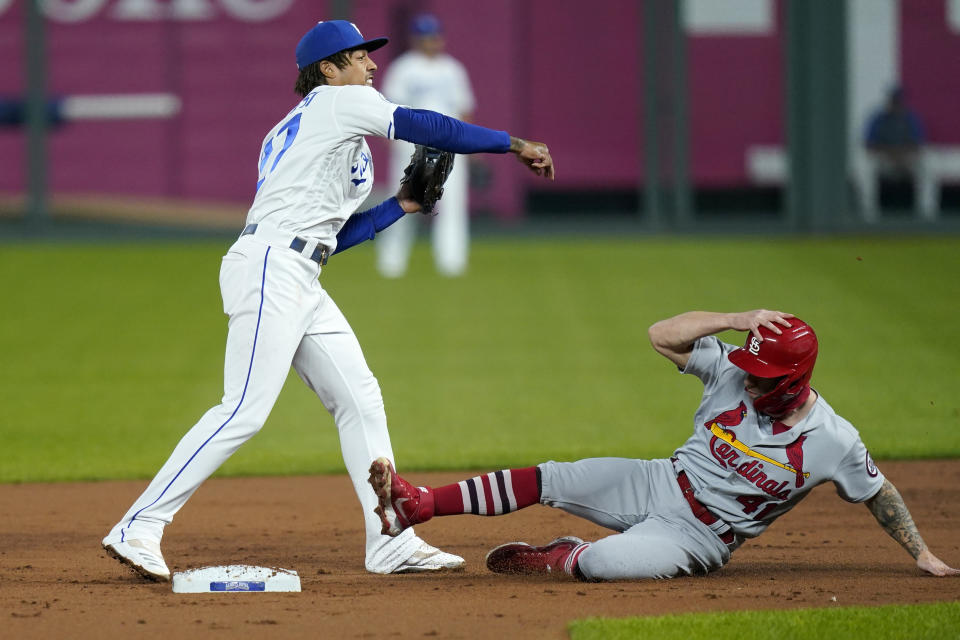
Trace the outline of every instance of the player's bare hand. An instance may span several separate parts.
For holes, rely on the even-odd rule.
[[[402,210],[407,214],[420,212],[422,209],[422,205],[418,202],[410,197],[410,184],[405,182],[395,196],[399,203]]]
[[[515,137],[511,136],[511,142],[510,151],[516,155],[519,160],[539,176],[545,177],[551,180],[555,177],[553,160],[545,143],[528,141]]]
[[[924,549],[917,558],[917,566],[922,570],[935,576],[941,577],[953,575],[960,575],[960,570],[952,568],[947,565],[942,561],[931,553],[928,549]]]
[[[742,331],[748,331],[759,340],[763,340],[759,330],[761,326],[766,328],[778,335],[782,334],[781,326],[788,328],[792,326],[788,319],[795,315],[783,312],[761,309],[734,314],[731,318],[731,329]]]

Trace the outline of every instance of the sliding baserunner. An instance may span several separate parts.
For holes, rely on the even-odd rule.
[[[588,580],[660,578],[709,573],[722,567],[744,540],[760,535],[774,520],[794,507],[817,485],[831,480],[844,500],[864,503],[886,532],[910,553],[921,570],[940,577],[960,573],[937,558],[925,545],[898,491],[875,465],[855,428],[838,414],[810,384],[819,346],[812,327],[790,314],[765,309],[738,313],[689,312],[656,323],[648,330],[653,347],[685,373],[697,376],[705,385],[692,436],[668,459],[595,458],[566,463],[546,462],[533,467],[503,470],[437,488],[415,487],[396,474],[388,457],[373,462],[369,480],[379,498],[378,514],[385,534],[394,535],[435,516],[463,514],[503,515],[538,503],[558,508],[613,530],[615,534],[592,543],[566,536],[539,547],[517,542],[497,546],[485,559],[491,572],[524,574],[561,573]],[[713,335],[728,330],[749,331],[743,348],[725,344]]]

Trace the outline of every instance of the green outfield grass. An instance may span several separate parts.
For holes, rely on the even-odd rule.
[[[856,425],[877,459],[960,456],[960,321],[960,242],[959,238],[633,238],[607,240],[486,238],[474,243],[470,275],[452,281],[433,274],[427,245],[418,246],[409,277],[391,282],[377,277],[369,244],[332,258],[322,280],[352,323],[382,387],[398,463],[411,470],[502,467],[602,455],[637,457],[665,456],[689,436],[702,385],[694,378],[680,375],[649,347],[645,330],[654,321],[689,309],[740,310],[764,306],[794,312],[815,325],[822,345],[813,384],[836,410]],[[226,330],[217,281],[220,259],[230,240],[193,243],[55,244],[4,245],[0,250],[4,289],[0,329],[0,427],[3,443],[0,482],[151,477],[189,426],[222,394],[222,352]],[[225,475],[331,473],[343,471],[335,426],[319,402],[292,373],[267,426],[219,471]],[[740,344],[742,334],[725,336]]]
[[[569,627],[571,640],[625,640],[639,638],[662,640],[688,640],[692,638],[709,638],[713,640],[808,640],[812,638],[855,640],[955,640],[960,638],[960,602],[909,606],[849,607],[842,608],[674,615],[659,617],[616,619],[591,618],[574,622]]]

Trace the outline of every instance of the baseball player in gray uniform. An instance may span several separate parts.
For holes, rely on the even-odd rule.
[[[463,559],[432,547],[410,532],[394,538],[381,534],[381,524],[373,511],[378,499],[367,484],[367,469],[378,456],[393,457],[380,387],[366,363],[354,332],[318,279],[329,257],[373,236],[406,214],[421,210],[407,187],[375,208],[355,213],[372,190],[373,166],[365,135],[405,140],[458,153],[511,152],[535,174],[554,179],[553,163],[546,146],[450,118],[435,112],[403,108],[388,101],[371,86],[376,66],[369,53],[387,43],[387,38],[365,39],[351,22],[342,21],[319,22],[302,37],[295,51],[299,75],[294,89],[302,98],[265,137],[259,154],[256,193],[242,233],[223,259],[219,277],[224,309],[229,318],[222,399],[181,440],[153,480],[101,543],[109,554],[151,580],[170,580],[170,573],[159,548],[164,529],[201,483],[263,426],[281,390],[291,366],[320,399],[338,427],[344,464],[352,479],[366,519],[366,569],[376,574],[461,568]]]
[[[844,500],[865,503],[880,525],[915,558],[919,569],[938,576],[959,574],[927,549],[899,493],[875,465],[855,428],[839,415],[809,383],[819,347],[812,327],[790,314],[765,309],[738,313],[689,312],[654,324],[648,332],[654,348],[684,372],[700,378],[705,389],[694,419],[694,434],[668,459],[650,460],[599,458],[568,463],[548,462],[530,468],[503,470],[438,488],[414,487],[396,474],[389,459],[377,459],[370,468],[370,481],[380,500],[377,510],[385,533],[396,534],[435,515],[466,513],[497,516],[537,503],[559,508],[617,532],[593,543],[566,536],[539,548],[522,542],[502,545],[487,553],[487,567],[496,573],[566,573],[585,580],[657,578],[703,574],[722,568],[745,539],[759,536],[774,520],[791,509],[816,486],[831,480]],[[743,348],[723,343],[713,335],[726,330],[749,331]]]

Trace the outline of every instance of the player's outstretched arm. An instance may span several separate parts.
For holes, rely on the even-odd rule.
[[[529,141],[510,135],[505,131],[495,130],[461,121],[430,110],[414,109],[398,106],[394,112],[394,129],[391,137],[460,154],[484,153],[514,153],[518,159],[536,174],[552,180],[555,176],[554,162],[545,143]]]
[[[691,311],[657,322],[649,328],[648,334],[654,349],[682,369],[686,366],[695,342],[700,338],[727,330],[750,331],[759,339],[763,340],[758,328],[763,325],[777,334],[781,333],[780,326],[789,327],[789,319],[794,315],[787,313],[762,309],[735,313],[726,313],[699,311]]]
[[[895,487],[889,480],[885,480],[881,488],[874,497],[864,503],[886,532],[916,559],[918,568],[935,576],[959,575],[960,570],[951,568],[933,554],[925,544],[901,496]]]

